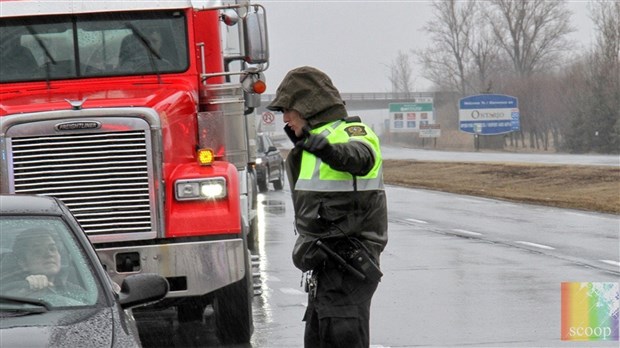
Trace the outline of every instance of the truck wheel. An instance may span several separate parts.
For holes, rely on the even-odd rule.
[[[263,181],[264,180],[259,180],[258,182],[258,186],[259,192],[263,193],[268,191],[268,185],[266,179]]]
[[[282,190],[284,185],[284,170],[282,165],[280,168],[280,175],[278,179],[272,182],[275,190]]]
[[[249,230],[247,241],[248,239],[248,246],[251,251],[257,251],[258,247],[258,217],[256,216],[251,220],[250,225],[250,232]]]
[[[250,341],[253,331],[252,305],[253,291],[252,271],[248,259],[246,262],[246,272],[244,278],[218,291],[213,304],[216,330],[220,343],[225,344],[238,344],[247,343]]]

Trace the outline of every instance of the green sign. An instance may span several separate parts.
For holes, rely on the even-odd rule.
[[[389,105],[390,125],[389,123],[390,132],[396,133],[403,132],[419,132],[421,127],[427,126],[435,123],[434,115],[433,98],[416,98],[416,102],[398,103],[390,103]]]
[[[433,112],[433,102],[429,103],[393,103],[389,104],[390,113],[397,112],[413,112],[417,111],[419,112],[424,111]]]

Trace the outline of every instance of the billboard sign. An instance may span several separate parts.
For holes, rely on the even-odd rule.
[[[502,134],[520,130],[520,119],[517,98],[511,96],[495,94],[483,94],[462,98],[459,102],[459,129],[464,132],[473,134],[488,135]]]
[[[433,138],[440,137],[441,133],[440,124],[430,124],[426,125],[421,125],[420,128],[419,133],[419,137],[424,138]]]
[[[390,132],[396,133],[413,132],[419,132],[421,125],[435,124],[433,102],[433,98],[429,97],[421,97],[419,98],[414,98],[413,102],[401,103],[389,103],[389,126]]]

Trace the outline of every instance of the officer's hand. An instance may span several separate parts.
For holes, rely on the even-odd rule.
[[[300,146],[305,150],[320,157],[323,155],[328,154],[331,150],[331,145],[326,138],[326,137],[320,134],[311,134],[303,141],[299,142]]]
[[[27,277],[26,278],[26,282],[27,281],[31,290],[38,290],[54,286],[53,282],[49,281],[46,275],[31,275]]]

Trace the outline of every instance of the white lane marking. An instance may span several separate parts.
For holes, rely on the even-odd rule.
[[[452,229],[452,231],[462,234],[476,236],[480,236],[483,234],[481,233],[476,232],[460,229]]]
[[[620,262],[611,260],[599,260],[599,261],[613,266],[620,267]]]
[[[306,295],[306,293],[296,289],[292,288],[280,288],[280,291],[288,295]]]
[[[516,243],[524,245],[538,248],[543,249],[550,250],[554,250],[556,249],[550,246],[540,244],[524,241],[516,241]]]
[[[427,224],[428,222],[422,220],[412,219],[405,219],[408,221],[416,223]]]

